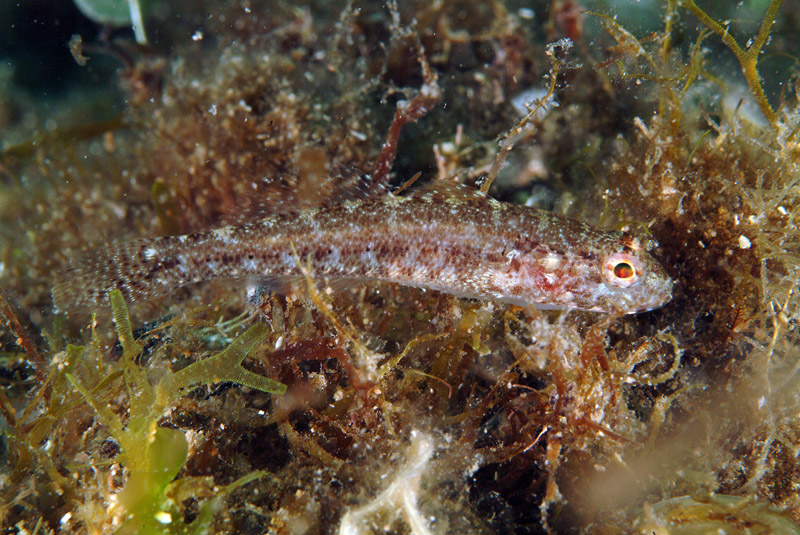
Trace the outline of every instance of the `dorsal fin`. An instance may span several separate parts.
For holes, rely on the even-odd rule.
[[[436,194],[440,194],[448,198],[455,198],[467,201],[479,200],[485,202],[492,199],[480,190],[471,186],[455,182],[451,180],[436,179],[416,187],[412,187],[404,195],[415,198]]]
[[[293,213],[312,208],[336,205],[346,201],[383,195],[387,193],[387,187],[374,183],[371,176],[358,169],[340,166],[324,175],[309,172],[303,175],[291,174],[278,179],[265,179],[262,185],[254,187],[252,194],[244,195],[235,213],[225,215],[213,226],[240,225],[268,217],[289,212]]]

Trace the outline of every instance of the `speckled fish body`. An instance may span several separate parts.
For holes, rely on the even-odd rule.
[[[53,291],[55,307],[62,310],[104,302],[108,292],[119,288],[128,300],[157,298],[187,284],[214,279],[237,279],[257,284],[300,278],[299,260],[310,262],[314,278],[320,281],[386,281],[417,287],[433,289],[461,296],[549,308],[579,309],[617,313],[636,313],[659,307],[671,299],[672,282],[660,265],[632,239],[620,233],[599,231],[579,221],[527,207],[496,201],[469,187],[425,188],[407,196],[385,195],[295,212],[284,212],[247,224],[187,235],[145,239],[105,247],[80,256],[61,275]]]

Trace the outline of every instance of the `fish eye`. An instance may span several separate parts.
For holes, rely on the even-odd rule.
[[[628,253],[615,253],[606,258],[604,265],[604,275],[607,281],[612,285],[624,288],[629,287],[637,283],[640,279],[643,271],[643,267],[641,261],[634,256]]]
[[[631,278],[635,276],[635,269],[629,262],[621,261],[613,267],[613,271],[615,276],[620,279],[626,280]]]

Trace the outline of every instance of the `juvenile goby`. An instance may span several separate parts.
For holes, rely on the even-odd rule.
[[[388,194],[318,208],[282,212],[250,223],[186,235],[143,239],[108,246],[81,254],[59,275],[53,290],[54,307],[62,311],[105,303],[108,292],[118,288],[127,300],[149,300],[161,297],[181,286],[214,279],[231,279],[252,284],[267,284],[301,278],[300,263],[309,264],[316,281],[351,282],[385,281],[444,292],[460,296],[547,308],[574,309],[627,314],[655,309],[670,301],[673,283],[660,264],[632,238],[619,232],[605,232],[564,216],[519,205],[496,201],[472,188],[450,185],[425,187],[404,196]]]

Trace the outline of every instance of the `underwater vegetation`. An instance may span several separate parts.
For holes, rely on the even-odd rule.
[[[800,129],[795,2],[772,0],[727,5],[699,0],[666,0],[660,4],[558,0],[546,2],[296,2],[203,0],[152,3],[145,13],[146,46],[127,27],[74,38],[68,46],[76,62],[117,64],[107,92],[78,88],[46,102],[16,86],[12,70],[0,72],[0,416],[0,522],[4,533],[244,533],[302,534],[579,533],[593,534],[800,533],[800,351],[797,283],[800,278]],[[112,290],[107,303],[54,312],[52,288],[71,261],[108,243],[193,233],[256,220],[284,210],[322,207],[358,196],[369,173],[399,193],[446,180],[483,190],[491,196],[568,215],[604,229],[624,231],[660,263],[674,282],[671,300],[660,308],[636,315],[536,309],[383,282],[340,284],[315,271],[314,258],[295,255],[299,276],[278,286],[255,288],[224,280],[185,286],[155,300],[129,300]]]

